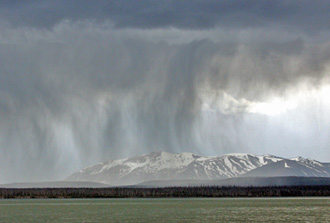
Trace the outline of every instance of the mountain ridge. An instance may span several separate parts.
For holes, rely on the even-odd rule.
[[[200,180],[204,181],[211,180],[216,180],[239,177],[259,177],[282,176],[330,177],[330,164],[300,157],[288,159],[272,155],[257,155],[246,153],[237,153],[227,154],[220,156],[202,156],[187,152],[181,153],[171,153],[160,151],[122,159],[112,160],[87,167],[69,176],[64,180],[75,181],[88,181],[97,182],[114,186],[136,185],[144,182],[162,180]]]

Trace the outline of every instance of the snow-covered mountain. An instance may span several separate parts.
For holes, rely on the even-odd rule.
[[[208,157],[196,155],[191,153],[185,153],[175,154],[164,152],[153,152],[151,153],[124,159],[117,160],[113,160],[88,167],[77,172],[65,179],[68,181],[90,181],[108,184],[113,186],[126,185],[134,185],[149,181],[165,180],[197,180],[204,181],[215,180],[238,177],[263,177],[286,176],[299,176],[330,177],[330,163],[323,163],[309,159],[305,159],[300,157],[289,159],[268,155],[239,154],[237,153],[224,155],[219,157],[208,156]]]
[[[306,159],[299,157],[295,158],[289,160],[285,159],[278,162],[263,166],[250,171],[243,175],[245,177],[265,177],[286,176],[298,176],[321,177],[330,177],[330,163],[322,163],[318,161],[309,159]]]
[[[280,161],[285,159],[271,155],[265,155],[261,156],[250,154],[229,154],[218,157],[210,157],[200,156],[190,153],[185,153],[175,154],[164,152],[153,152],[151,153],[124,159],[117,160],[113,160],[91,166],[71,175],[65,180],[76,181],[91,181],[109,184],[114,186],[119,185],[131,185],[153,180],[209,180],[230,178],[240,176],[254,169]]]

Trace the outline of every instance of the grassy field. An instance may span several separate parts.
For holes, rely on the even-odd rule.
[[[308,222],[326,222],[330,220],[330,198],[199,198],[186,198],[186,199],[174,198],[170,199],[9,199],[0,201],[0,222],[105,222],[247,222],[295,222],[299,221]]]

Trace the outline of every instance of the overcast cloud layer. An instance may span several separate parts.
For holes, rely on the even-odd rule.
[[[220,155],[233,152],[245,152],[293,157],[299,155],[330,162],[330,140],[329,93],[330,63],[329,4],[325,1],[214,1],[141,1],[0,1],[0,182],[51,180],[61,179],[80,168],[99,162],[160,150],[171,152],[191,152],[203,155]]]

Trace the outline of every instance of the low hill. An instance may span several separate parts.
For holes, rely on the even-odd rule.
[[[52,181],[50,182],[22,182],[6,184],[2,184],[1,183],[0,188],[100,188],[109,187],[109,185],[95,182],[81,181]]]

